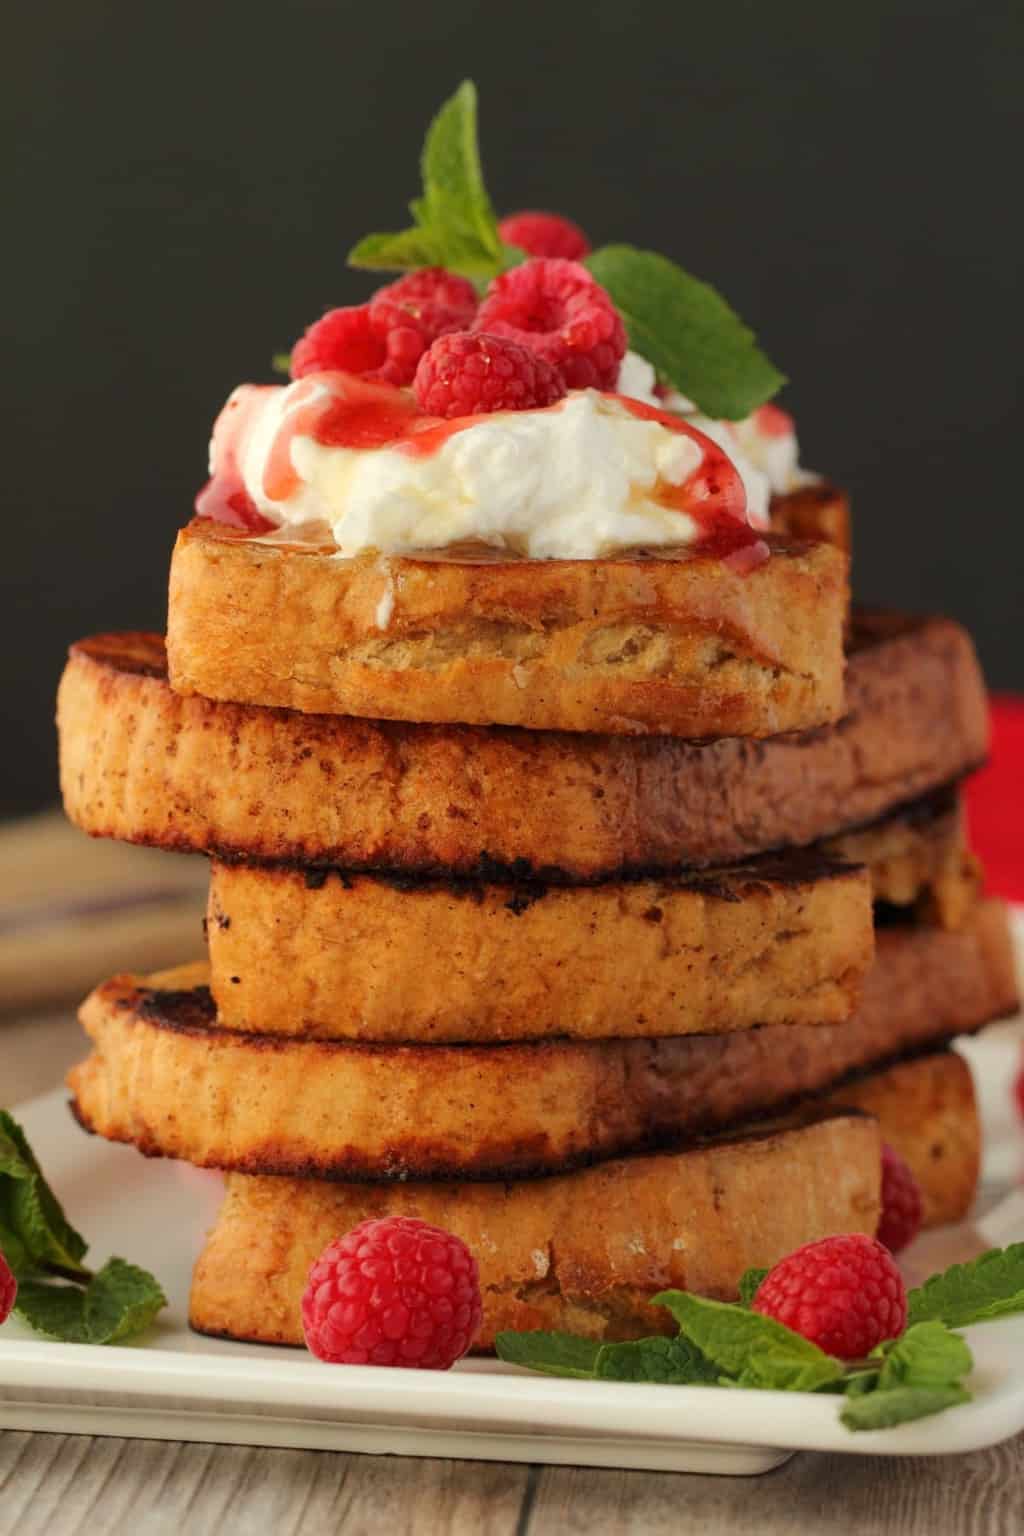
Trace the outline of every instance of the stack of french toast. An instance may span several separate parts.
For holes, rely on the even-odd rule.
[[[561,1328],[609,1340],[650,1334],[672,1323],[649,1299],[668,1286],[733,1299],[742,1273],[834,1232],[874,1232],[880,1216],[881,1143],[891,1143],[917,1176],[928,1226],[960,1219],[974,1197],[980,1134],[968,1068],[949,1042],[1013,1010],[1016,986],[1005,910],[982,895],[980,871],[966,844],[959,785],[987,754],[987,701],[970,639],[954,621],[849,610],[846,502],[816,483],[777,497],[755,561],[743,541],[584,560],[528,560],[482,547],[344,558],[316,528],[261,533],[200,517],[180,534],[172,565],[168,635],[104,635],[73,645],[58,699],[62,784],[68,816],[88,833],[209,856],[208,964],[105,981],[81,1009],[92,1053],[69,1077],[75,1115],[88,1131],[228,1175],[225,1204],[195,1268],[190,1320],[199,1331],[244,1340],[301,1344],[300,1299],[311,1264],[328,1242],[371,1215],[414,1214],[462,1235],[480,1264],[486,1352],[500,1329]]]

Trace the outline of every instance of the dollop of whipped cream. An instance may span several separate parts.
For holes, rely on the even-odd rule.
[[[678,414],[724,449],[741,475],[746,490],[749,522],[756,528],[768,528],[771,496],[785,494],[818,479],[799,464],[799,447],[793,418],[779,407],[768,403],[740,421],[721,421],[704,416],[690,400],[674,390],[659,398],[656,392],[656,372],[650,363],[636,352],[625,353],[616,385],[618,393]]]
[[[416,417],[414,404],[403,405],[396,390],[380,409],[398,414],[395,423],[378,436],[330,425],[339,405],[357,419],[353,397],[359,383],[346,375],[321,374],[284,386],[242,386],[232,394],[215,427],[211,448],[211,485],[232,481],[266,522],[278,528],[326,522],[342,557],[373,548],[385,553],[407,553],[478,541],[534,558],[592,559],[629,547],[695,544],[716,516],[744,527],[744,496],[726,445],[723,456],[687,422],[676,428],[612,395],[584,389],[545,409],[495,413],[447,423]],[[369,386],[365,415],[373,413],[374,386]]]

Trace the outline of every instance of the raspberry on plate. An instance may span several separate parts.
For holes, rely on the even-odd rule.
[[[560,259],[532,259],[494,279],[476,316],[474,329],[505,337],[525,346],[558,369],[568,388],[614,389],[627,342],[624,324],[608,294],[579,263]]]
[[[417,364],[433,338],[428,325],[413,310],[379,297],[369,304],[332,309],[311,325],[291,350],[291,377],[297,379],[314,372],[339,370],[397,386],[405,386],[411,383]]]
[[[470,326],[478,306],[477,294],[470,280],[436,267],[416,270],[377,290],[370,299],[371,306],[383,301],[398,305],[426,324],[433,339],[449,330],[460,330]]]
[[[880,1342],[900,1336],[906,1328],[907,1302],[905,1284],[889,1250],[879,1240],[860,1234],[839,1235],[802,1246],[775,1265],[762,1282],[752,1302],[752,1309],[783,1324],[844,1361],[864,1358]]]
[[[330,1243],[312,1267],[300,1307],[307,1346],[318,1358],[327,1362],[448,1369],[469,1350],[482,1321],[482,1306],[477,1264],[466,1244],[453,1234],[415,1218],[391,1217],[364,1221],[342,1237]]]
[[[503,241],[526,252],[528,256],[558,258],[580,262],[592,249],[589,239],[578,225],[563,216],[538,210],[526,210],[504,217],[499,224],[499,233]]]
[[[882,1143],[882,1212],[877,1233],[878,1240],[895,1254],[907,1246],[920,1230],[923,1214],[921,1190],[913,1173],[903,1158],[888,1144]]]
[[[17,1296],[17,1282],[1,1251],[0,1253],[0,1324],[6,1321],[12,1310]]]
[[[417,403],[426,415],[448,418],[506,410],[524,410],[550,406],[565,396],[567,390],[556,368],[519,343],[483,332],[460,332],[441,337],[434,342],[418,363],[413,385]]]

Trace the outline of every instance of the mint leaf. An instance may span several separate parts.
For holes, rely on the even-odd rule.
[[[519,254],[502,243],[495,214],[485,187],[478,148],[476,88],[468,79],[442,107],[428,129],[421,160],[422,195],[410,204],[415,226],[394,234],[375,234],[362,239],[348,255],[349,265],[377,270],[403,270],[438,265],[478,281],[487,281],[516,260]]]
[[[578,1337],[567,1333],[538,1331],[526,1332],[504,1331],[495,1336],[495,1349],[499,1358],[545,1374],[593,1378],[598,1356],[603,1346],[600,1341]]]
[[[921,1287],[910,1292],[908,1299],[908,1321],[912,1324],[938,1318],[950,1327],[961,1327],[1024,1311],[1024,1243],[1017,1243],[1002,1249],[993,1249],[970,1262],[956,1265],[931,1278]]]
[[[718,1302],[673,1289],[653,1296],[654,1303],[667,1307],[679,1324],[682,1333],[725,1374],[736,1379],[739,1385],[764,1389],[813,1391],[844,1376],[844,1365],[780,1323],[733,1304]]]
[[[715,1366],[707,1360],[690,1340],[680,1336],[676,1338],[656,1337],[635,1341],[606,1344],[599,1350],[594,1373],[597,1379],[687,1385],[716,1384],[720,1374]]]
[[[901,1387],[885,1391],[879,1390],[848,1398],[840,1414],[841,1420],[851,1431],[864,1431],[885,1428],[938,1413],[950,1407],[970,1401],[970,1393],[957,1384],[945,1387]]]
[[[144,1331],[167,1303],[164,1293],[152,1275],[118,1258],[113,1258],[90,1281],[86,1287],[52,1283],[31,1279],[20,1282],[15,1308],[17,1314],[37,1332],[59,1341],[102,1345],[117,1343]]]
[[[905,1386],[928,1388],[954,1385],[973,1368],[973,1359],[969,1347],[960,1335],[954,1333],[942,1322],[934,1320],[914,1324],[899,1339],[880,1346],[871,1354],[884,1360],[878,1382],[879,1391]]]
[[[739,1283],[739,1304],[749,1308],[762,1282],[769,1272],[768,1268],[751,1268],[744,1273]]]
[[[73,1274],[86,1275],[82,1262],[87,1246],[85,1241],[68,1222],[60,1205],[47,1183],[20,1126],[8,1112],[0,1110],[0,1247],[17,1276],[32,1266],[47,1265]]]
[[[440,243],[429,231],[417,228],[391,234],[372,234],[358,242],[348,254],[347,262],[352,267],[372,270],[411,270],[423,267],[446,265]]]
[[[631,347],[649,360],[660,374],[711,418],[743,419],[778,391],[786,379],[755,345],[754,335],[713,287],[691,276],[664,256],[627,245],[611,245],[593,252],[585,262],[595,278],[609,293],[625,322]]]

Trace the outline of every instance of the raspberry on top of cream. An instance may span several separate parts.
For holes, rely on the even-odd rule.
[[[231,395],[215,426],[211,448],[211,481],[197,501],[197,511],[258,533],[312,523],[327,524],[342,557],[372,549],[395,554],[436,550],[473,540],[529,558],[593,559],[634,547],[696,546],[714,540],[726,553],[757,541],[752,535],[743,483],[731,455],[692,423],[635,399],[584,388],[545,408],[495,412],[446,420],[420,414],[412,393],[339,372],[313,373],[287,386],[242,386]]]

